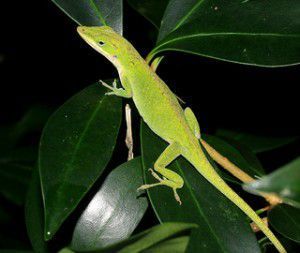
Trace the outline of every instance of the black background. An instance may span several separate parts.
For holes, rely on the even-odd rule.
[[[0,75],[1,90],[0,95],[0,122],[7,122],[18,118],[31,104],[43,104],[56,108],[72,95],[97,80],[115,77],[117,73],[111,64],[82,41],[76,33],[76,25],[49,0],[47,1],[1,1],[1,43],[0,52],[1,56]],[[299,103],[299,66],[294,66],[282,68],[261,68],[229,63],[187,54],[173,52],[168,54],[160,66],[158,72],[174,91],[192,107],[200,120],[202,128],[206,131],[212,131],[217,127],[226,127],[270,134],[290,135],[299,133],[298,111]],[[150,51],[153,46],[156,31],[151,24],[125,4],[124,34],[144,56]]]

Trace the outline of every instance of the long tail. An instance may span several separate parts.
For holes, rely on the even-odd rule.
[[[202,175],[213,185],[244,212],[261,230],[269,239],[274,245],[280,253],[285,253],[287,252],[283,246],[273,233],[268,227],[250,206],[235,192],[234,192],[218,174],[207,159],[202,151],[201,152],[200,156],[197,162],[193,161],[190,161],[197,170]]]

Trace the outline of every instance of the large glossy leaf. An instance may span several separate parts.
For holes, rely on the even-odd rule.
[[[113,28],[122,35],[123,25],[123,0],[52,0],[55,4],[71,18],[76,22],[81,25],[92,26],[98,26],[107,25]]]
[[[249,175],[255,178],[260,177],[265,174],[262,166],[257,157],[251,151],[235,142],[230,142],[211,135],[202,135],[202,138],[211,146],[222,155]],[[241,182],[231,177],[231,179],[238,183]]]
[[[39,172],[38,168],[36,168],[33,173],[28,192],[25,207],[25,219],[28,237],[29,237],[31,244],[35,252],[42,253],[49,253],[50,251],[47,244],[44,240],[44,216],[43,203],[41,191],[40,179]]]
[[[183,236],[179,237],[165,241],[162,242],[142,252],[145,253],[162,253],[160,252],[167,253],[183,253],[185,252],[188,245],[189,240],[189,236]]]
[[[257,153],[268,151],[287,145],[299,139],[299,137],[282,137],[266,136],[256,135],[249,133],[229,130],[223,129],[219,129],[216,134],[218,136],[233,139],[245,145],[254,152]]]
[[[106,89],[97,84],[88,87],[73,97],[57,110],[50,118],[45,128],[40,142],[39,161],[39,165],[45,210],[45,238],[50,239],[70,213],[75,209],[81,199],[101,174],[111,157],[115,144],[120,124],[121,114],[121,99],[114,96],[104,96]]]
[[[106,247],[129,237],[130,235],[139,223],[145,212],[148,206],[147,199],[137,192],[137,188],[143,184],[141,158],[135,158],[135,159],[125,163],[111,172],[102,185],[99,191],[98,191],[80,217],[76,225],[72,240],[72,249],[80,251],[87,251],[99,248]]]
[[[276,230],[280,233],[287,238],[297,242],[300,243],[300,210],[294,207],[289,206],[284,204],[282,205],[275,206],[273,209],[272,208],[268,215],[269,221],[274,229]]]
[[[150,246],[149,248],[142,251],[144,253],[184,253],[186,249],[189,240],[189,236],[180,236],[175,238],[156,243],[154,246]],[[93,253],[110,253],[121,252],[119,251],[115,251],[117,250],[128,243],[132,241],[134,242],[135,240],[131,238],[119,244],[115,245],[114,245],[108,248],[103,249],[94,251]],[[71,253],[76,252],[69,248],[65,248],[61,250],[60,249],[59,253]],[[133,238],[140,239],[134,236]]]
[[[300,208],[300,158],[297,159],[284,166],[270,174],[265,176],[260,179],[248,184],[244,184],[244,189],[250,192],[254,193],[258,193],[262,192],[267,193],[273,193],[281,197],[284,203]]]
[[[181,206],[175,201],[172,190],[166,187],[156,187],[148,191],[151,203],[160,221],[165,222],[171,221],[195,223],[199,225],[199,229],[192,232],[187,252],[233,252],[259,252],[259,248],[256,239],[247,222],[243,213],[200,175],[188,162],[183,159],[179,159],[171,164],[169,168],[182,176],[185,182],[185,186],[178,191],[183,203]],[[154,162],[166,147],[166,143],[157,136],[144,124],[141,125],[141,139],[143,164],[145,171],[145,179],[147,183],[156,182],[148,172],[148,168],[153,167]]]
[[[152,249],[156,250],[157,248],[164,247],[168,244],[173,247],[175,243],[181,247],[187,242],[188,238],[187,234],[189,234],[191,229],[198,227],[194,224],[172,222],[168,222],[151,228],[120,242],[105,248],[101,248],[90,251],[84,251],[91,253],[116,253],[114,252],[123,253],[137,253],[142,252],[146,253],[163,252],[170,252],[168,251],[151,251]],[[65,248],[58,252],[61,253],[70,253],[75,252],[68,248]],[[178,251],[172,251],[176,253]]]
[[[12,163],[0,163],[0,193],[4,196],[9,200],[18,205],[20,205],[24,203],[25,198],[30,179],[31,173],[31,168],[20,164]]]
[[[119,253],[137,253],[147,249],[152,246],[157,244],[171,237],[173,237],[185,231],[188,231],[196,227],[194,224],[178,223],[165,223],[160,225],[159,225],[152,228],[140,234],[135,237],[136,238],[140,237],[139,239],[133,242],[129,245],[120,250]]]
[[[228,1],[220,0],[171,0],[166,9],[161,26],[157,45],[151,53],[152,56],[163,51],[170,50],[181,51],[228,61],[261,66],[280,66],[300,63],[300,25],[299,21],[300,11],[300,2],[297,0],[284,1],[286,0],[260,1],[250,1],[232,0]]]
[[[155,27],[159,29],[163,15],[169,1],[170,0],[149,0],[145,1],[137,0],[127,0],[132,7],[151,22]]]
[[[163,246],[167,239],[176,237],[180,235],[179,239],[180,238],[190,232],[190,230],[196,227],[196,224],[178,223],[171,222],[155,226],[151,228],[120,242],[105,248],[96,249],[92,251],[87,251],[90,253],[116,253],[114,252],[123,253],[130,253],[149,252],[146,250],[150,249],[154,245],[159,247],[159,246],[162,241]],[[74,252],[67,248],[59,252],[62,253],[69,253]],[[159,252],[164,252],[163,250]],[[181,241],[184,243],[184,240]]]

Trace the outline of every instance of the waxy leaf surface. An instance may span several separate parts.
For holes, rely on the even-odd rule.
[[[43,201],[41,191],[40,177],[38,167],[33,172],[32,178],[30,184],[25,205],[25,219],[28,237],[29,237],[31,244],[35,252],[44,253],[49,253],[50,251],[47,244],[44,240],[44,222]]]
[[[255,193],[263,192],[266,193],[272,193],[277,195],[282,198],[283,202],[290,205],[300,208],[300,157],[287,164],[275,171],[268,175],[263,177],[260,179],[250,183],[244,185],[244,189],[250,192]]]
[[[233,139],[246,146],[251,150],[256,153],[259,153],[272,150],[289,144],[300,138],[295,136],[293,137],[283,137],[267,136],[257,135],[249,133],[230,130],[222,129],[218,129],[216,135],[218,136],[227,139],[227,138],[232,139]]]
[[[300,243],[300,210],[297,208],[283,204],[282,205],[278,205],[271,209],[269,213],[268,214],[269,221],[273,228],[287,238],[294,241],[298,243]]]
[[[105,180],[100,189],[89,203],[79,219],[76,225],[72,240],[72,249],[79,251],[88,251],[99,248],[105,247],[125,239],[130,236],[141,220],[148,206],[148,202],[146,197],[140,196],[142,194],[137,192],[137,188],[143,184],[141,158],[136,158],[121,165],[112,171]]]
[[[85,194],[101,174],[111,157],[116,141],[120,124],[121,116],[121,99],[114,96],[105,96],[106,89],[97,84],[88,87],[74,96],[58,109],[50,118],[45,128],[40,142],[39,159],[39,165],[45,210],[45,238],[50,239],[55,233],[63,222],[76,207]]]
[[[267,66],[271,67],[298,64],[300,60],[300,24],[299,20],[300,12],[300,2],[297,0],[249,1],[235,0],[226,1],[222,0],[170,0],[163,17],[159,33],[158,42],[156,46],[151,53],[152,56],[167,50],[187,52],[213,58],[239,63],[262,66]]]
[[[249,175],[254,178],[260,177],[265,174],[262,166],[258,159],[253,152],[246,147],[233,140],[224,140],[215,136],[209,135],[202,135],[202,138],[212,147],[219,153],[241,169]],[[229,180],[237,183],[241,182],[229,174],[228,176],[226,173],[225,177]],[[219,169],[223,172],[223,168]]]
[[[166,251],[151,251],[152,249],[155,250],[161,246],[162,250],[169,242],[169,245],[175,244],[182,248],[182,244],[186,244],[188,235],[193,228],[198,227],[194,224],[181,223],[171,222],[166,222],[166,223],[159,225],[153,227],[118,243],[115,244],[108,247],[92,250],[86,252],[93,253],[137,253],[141,252],[145,253],[164,252]],[[65,248],[58,253],[70,253],[75,252],[68,248]],[[173,251],[178,253],[183,251]]]
[[[194,223],[198,224],[199,228],[192,231],[191,237],[188,247],[187,252],[242,252],[259,252],[259,248],[255,237],[250,228],[249,224],[246,220],[246,216],[233,204],[200,175],[195,168],[182,158],[180,158],[167,167],[176,172],[183,177],[185,184],[183,188],[177,191],[183,202],[181,206],[175,201],[172,189],[163,186],[159,186],[148,190],[150,200],[158,218],[162,222],[167,222],[172,221]],[[147,169],[153,168],[154,162],[168,145],[156,135],[144,124],[141,124],[141,134],[142,156],[146,183],[152,183],[156,182]]]
[[[62,11],[80,25],[89,26],[100,26],[107,25],[115,29],[118,33],[122,34],[123,28],[123,0],[52,0]]]
[[[161,20],[163,16],[169,0],[149,0],[145,1],[137,0],[127,0],[132,7],[138,12],[151,22],[158,30],[161,24]]]

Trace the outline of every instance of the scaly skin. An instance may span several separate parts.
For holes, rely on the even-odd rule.
[[[154,164],[155,171],[151,170],[152,175],[159,181],[155,184],[141,186],[140,189],[147,189],[159,185],[166,185],[173,189],[175,198],[181,205],[181,201],[177,193],[177,189],[183,187],[183,179],[176,173],[166,168],[171,162],[181,155],[187,159],[197,170],[204,177],[221,192],[244,212],[248,217],[252,219],[263,232],[272,242],[279,252],[283,253],[287,252],[272,232],[250,206],[234,192],[216,172],[204,154],[199,143],[200,131],[198,123],[190,108],[183,110],[176,97],[164,82],[153,71],[130,43],[124,38],[112,30],[110,27],[103,26],[101,27],[78,27],[78,32],[85,41],[97,51],[103,55],[114,64],[118,71],[123,89],[117,88],[115,84],[111,87],[103,82],[101,83],[112,91],[107,95],[115,95],[128,98],[132,98],[141,116],[151,129],[156,134],[169,143],[169,145]],[[162,179],[156,172],[163,176]]]

